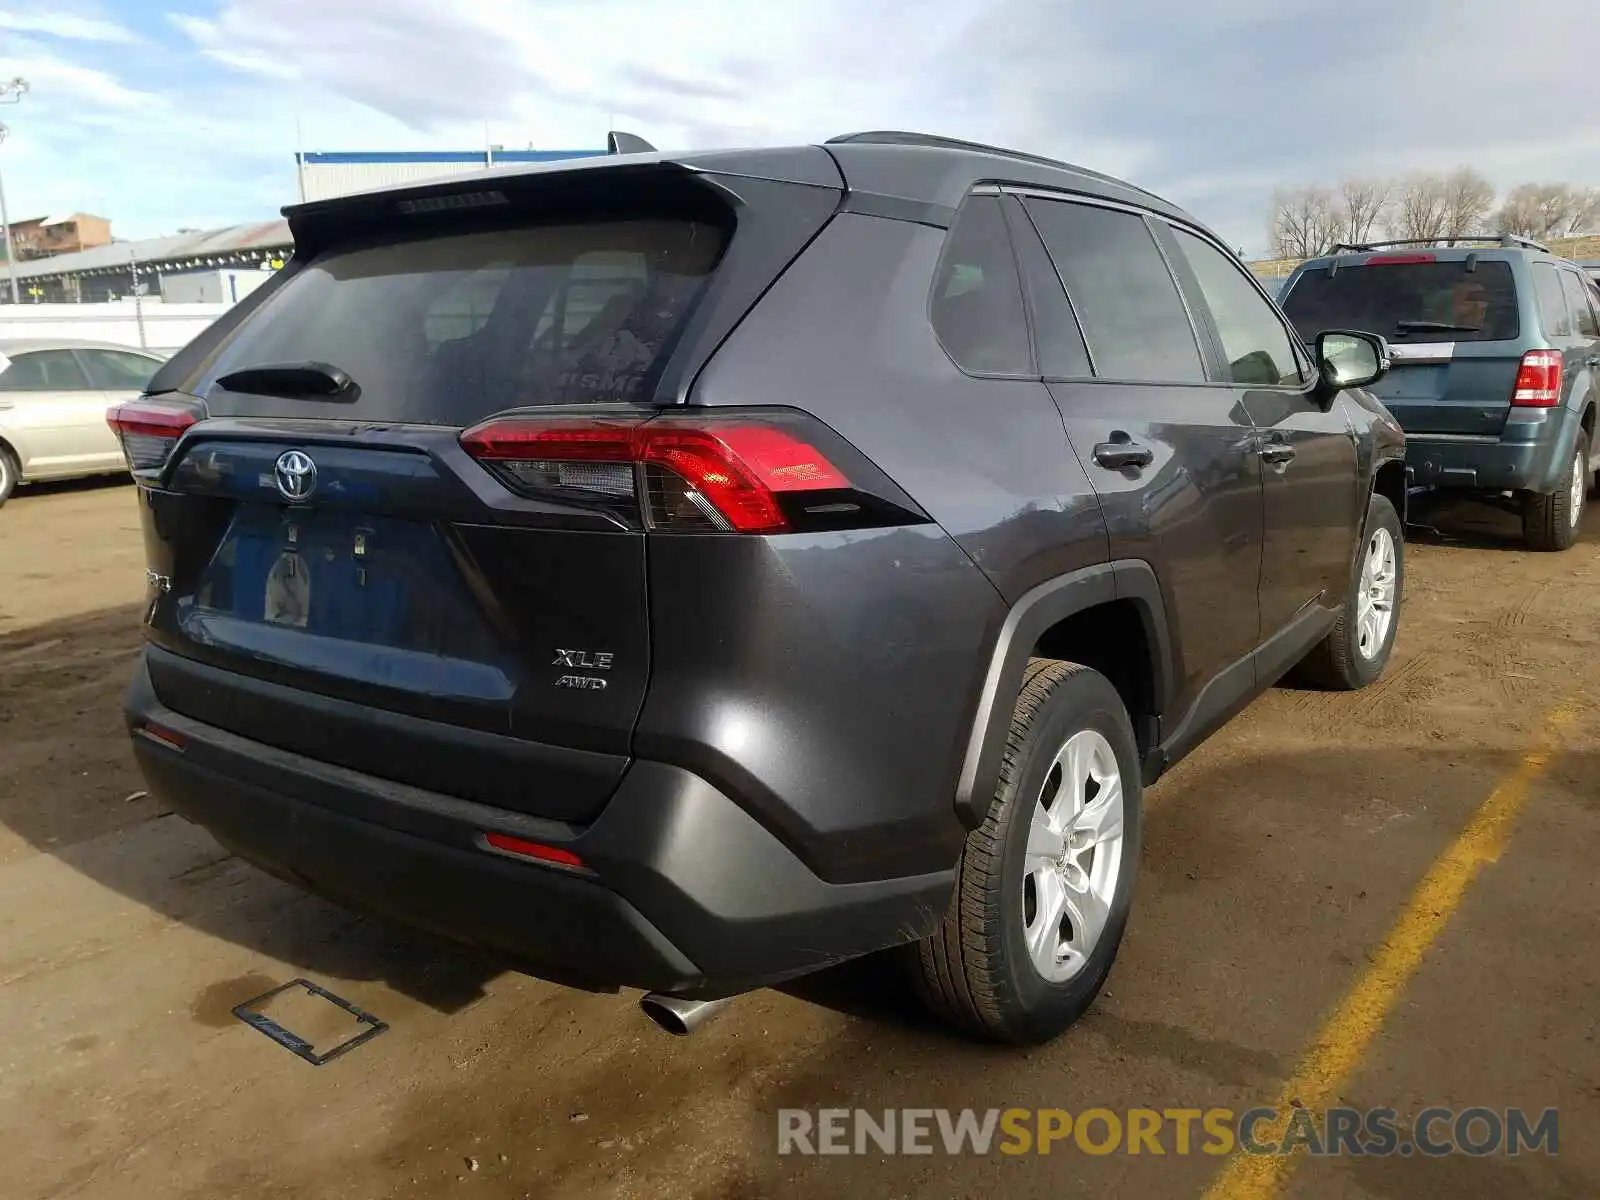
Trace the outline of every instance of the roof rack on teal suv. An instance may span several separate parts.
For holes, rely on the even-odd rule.
[[[1530,238],[1504,233],[1455,239],[1451,246],[1434,239],[1405,239],[1340,245],[1297,268],[1279,296],[1282,307],[1308,342],[1327,329],[1362,329],[1388,339],[1393,369],[1371,389],[1392,412],[1407,434],[1407,462],[1413,488],[1465,490],[1520,510],[1526,542],[1535,549],[1563,550],[1575,542],[1596,464],[1596,395],[1600,388],[1600,288],[1587,272]]]

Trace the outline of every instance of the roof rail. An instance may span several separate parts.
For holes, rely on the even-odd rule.
[[[1061,160],[994,145],[935,135],[904,131],[880,130],[839,135],[826,140],[825,144],[865,144],[915,146],[959,150],[1008,158],[1037,165],[1066,170],[1090,178],[1117,185],[1167,204],[1165,200],[1144,188],[1113,176]]]
[[[1548,246],[1532,239],[1509,233],[1492,235],[1468,235],[1452,238],[1445,237],[1409,239],[1394,239],[1356,243],[1337,243],[1327,252],[1333,254],[1344,252],[1364,253],[1383,248],[1406,246],[1423,246],[1441,248],[1461,247],[1467,244],[1483,244],[1532,249],[1552,254]],[[1446,247],[1440,243],[1450,243]]]

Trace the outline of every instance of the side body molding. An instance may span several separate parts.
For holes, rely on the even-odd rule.
[[[1013,707],[1031,651],[1045,631],[1059,621],[1090,608],[1119,599],[1132,601],[1139,613],[1152,655],[1154,713],[1134,715],[1156,717],[1168,710],[1177,676],[1165,608],[1154,570],[1143,560],[1118,560],[1077,570],[1041,583],[1020,597],[1001,626],[980,692],[973,725],[957,782],[955,804],[958,815],[967,828],[976,828],[985,818],[998,778]]]

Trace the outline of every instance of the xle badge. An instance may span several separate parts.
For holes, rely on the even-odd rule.
[[[574,668],[597,670],[610,670],[614,656],[613,652],[597,652],[593,651],[557,649],[552,665]]]
[[[614,657],[614,652],[593,651],[574,649],[556,649],[552,666],[604,671],[611,669]],[[608,680],[597,676],[564,674],[555,681],[555,687],[582,690],[605,690]]]

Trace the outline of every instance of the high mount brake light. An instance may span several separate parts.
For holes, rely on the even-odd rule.
[[[1560,404],[1562,391],[1563,352],[1552,350],[1532,350],[1523,355],[1514,386],[1512,405],[1519,407],[1554,407]]]
[[[1369,266],[1382,265],[1412,265],[1433,263],[1437,261],[1437,255],[1429,253],[1408,253],[1404,254],[1384,254],[1372,255],[1365,260],[1365,265]]]
[[[188,403],[141,398],[112,407],[106,414],[107,423],[119,439],[130,471],[137,477],[149,477],[161,472],[180,436],[203,417],[200,411]]]
[[[509,417],[493,419],[462,434],[461,446],[512,485],[541,490],[579,491],[606,497],[638,497],[637,475],[643,475],[643,507],[652,529],[679,532],[781,533],[794,529],[782,499],[795,493],[853,489],[852,481],[814,445],[787,428],[745,417],[707,417],[695,420],[569,420]]]

